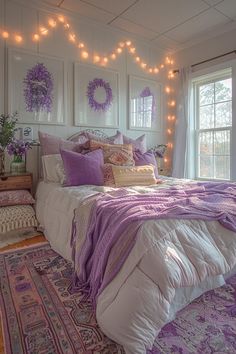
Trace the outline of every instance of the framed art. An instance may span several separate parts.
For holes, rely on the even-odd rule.
[[[161,109],[162,86],[155,81],[150,80],[130,75],[129,78],[129,129],[140,130],[160,131],[161,127]]]
[[[76,126],[96,127],[113,128],[119,127],[119,80],[118,73],[112,70],[95,67],[78,63],[74,63],[74,122]]]
[[[10,112],[18,111],[19,115],[19,123],[36,124],[44,124],[65,125],[65,120],[64,101],[65,97],[64,86],[65,77],[64,72],[64,61],[60,59],[51,57],[43,56],[33,53],[16,49],[9,49],[8,56],[8,103]]]

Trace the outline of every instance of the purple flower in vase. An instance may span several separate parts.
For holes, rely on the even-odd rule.
[[[28,70],[26,76],[23,81],[24,85],[24,94],[26,106],[26,111],[31,112],[37,112],[44,111],[50,113],[52,109],[53,99],[53,77],[46,67],[43,63],[37,63],[35,66]]]
[[[18,140],[16,139],[11,142],[11,143],[7,145],[7,151],[10,156],[13,156],[18,158],[18,160],[22,160],[22,157],[25,156],[27,151],[31,148],[31,144],[30,142],[26,142],[22,140]]]

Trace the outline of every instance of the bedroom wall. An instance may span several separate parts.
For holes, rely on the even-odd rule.
[[[236,49],[236,45],[235,41],[236,35],[236,28],[210,39],[207,40],[191,47],[177,52],[175,54],[175,63],[177,68],[188,66],[214,57],[234,50]],[[236,58],[236,55],[234,54],[215,61],[209,62],[200,66],[196,67],[195,70],[204,68],[209,67],[220,62]]]
[[[56,126],[33,124],[34,139],[37,139],[37,132],[40,130],[66,138],[84,128],[74,127],[73,116],[73,63],[76,61],[83,61],[79,56],[78,50],[68,41],[62,28],[53,30],[55,31],[38,43],[35,43],[31,40],[24,40],[22,44],[17,44],[10,39],[6,42],[0,38],[0,76],[1,80],[0,85],[1,92],[0,99],[0,112],[7,111],[8,104],[7,89],[7,79],[3,85],[4,72],[7,73],[7,51],[9,47],[18,47],[42,55],[59,57],[64,59],[66,68],[66,108],[66,126]],[[124,133],[132,137],[136,137],[142,135],[143,131],[128,130],[128,102],[127,98],[128,90],[128,75],[134,75],[155,80],[161,83],[163,87],[161,130],[157,132],[147,132],[147,142],[149,147],[166,142],[166,128],[165,124],[167,115],[167,99],[169,99],[165,93],[164,89],[167,83],[167,71],[164,69],[161,74],[156,76],[146,73],[134,63],[134,59],[130,57],[128,53],[124,53],[115,61],[109,63],[107,67],[113,69],[119,73],[120,87],[120,103],[119,105],[120,125],[119,129]],[[64,13],[70,21],[73,26],[74,31],[79,34],[83,41],[86,42],[91,50],[106,54],[114,48],[116,44],[123,40],[128,39],[133,41],[140,56],[144,57],[146,62],[154,64],[161,64],[166,56],[164,52],[151,47],[148,43],[121,31],[112,30],[102,25],[79,16],[73,17],[71,13]],[[0,0],[0,28],[5,28],[11,31],[17,32],[29,38],[37,31],[38,26],[47,24],[48,19],[53,12],[53,9],[49,7],[40,8],[35,6],[35,2],[20,0]],[[37,157],[35,153],[30,152],[28,158],[28,169],[35,169]],[[112,135],[116,132],[116,129],[103,129],[107,134]]]

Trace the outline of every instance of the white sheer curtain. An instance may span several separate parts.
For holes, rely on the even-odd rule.
[[[179,93],[177,96],[177,110],[176,115],[175,138],[173,158],[173,168],[172,175],[173,177],[182,178],[187,177],[187,158],[188,136],[189,119],[190,105],[190,96],[191,92],[190,87],[190,81],[191,67],[188,67],[180,69],[179,74]]]

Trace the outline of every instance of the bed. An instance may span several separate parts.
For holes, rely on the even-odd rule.
[[[123,346],[127,354],[146,353],[146,349],[151,349],[157,334],[161,327],[175,317],[176,312],[206,291],[224,284],[224,278],[236,272],[236,234],[223,226],[217,221],[162,219],[164,220],[148,220],[143,222],[137,233],[136,241],[120,270],[99,295],[96,304],[96,314],[98,323],[106,335]],[[113,196],[116,192],[116,188],[93,186],[63,187],[59,184],[40,182],[38,186],[36,197],[36,214],[41,227],[54,250],[70,261],[74,256],[72,250],[75,246],[71,241],[73,219],[77,224],[76,247],[78,252],[85,242],[86,232],[89,225],[89,217],[94,204],[101,195]],[[191,275],[197,274],[199,280],[195,281],[186,276],[186,282],[180,281],[180,285],[163,291],[162,274],[162,264],[167,265],[167,277],[173,275],[173,267],[179,259],[172,246],[182,240],[181,247],[187,244],[189,238],[196,238],[200,238],[203,245],[201,251],[195,249],[198,271],[194,259],[186,261],[185,265]],[[129,195],[139,195],[148,194],[175,186],[184,189],[186,181],[163,177],[163,183],[151,186],[121,188]],[[163,255],[162,251],[168,242],[169,247],[169,254]],[[179,275],[176,270],[173,277],[178,280]],[[180,264],[181,274],[185,272]],[[170,299],[165,298],[167,293]],[[188,247],[194,247],[190,243]]]

